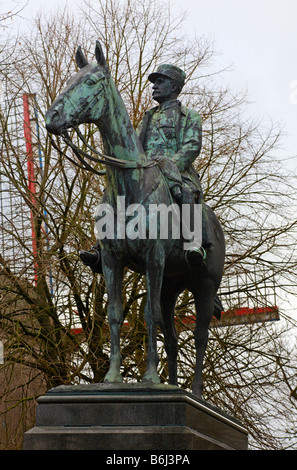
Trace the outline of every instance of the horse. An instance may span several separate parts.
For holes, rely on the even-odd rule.
[[[194,332],[196,355],[196,360],[192,390],[193,395],[201,398],[203,387],[202,373],[204,356],[208,341],[208,331],[213,314],[219,318],[222,307],[217,294],[222,279],[225,255],[225,244],[223,230],[214,212],[207,205],[208,217],[214,246],[202,264],[193,268],[186,261],[181,237],[136,238],[116,235],[100,239],[102,269],[105,280],[108,299],[108,319],[110,331],[110,356],[109,369],[104,379],[105,383],[119,383],[123,381],[120,369],[122,361],[120,346],[120,334],[123,318],[122,285],[124,268],[145,275],[147,292],[145,311],[145,319],[147,331],[147,355],[146,370],[142,378],[143,383],[154,384],[161,383],[158,372],[157,333],[158,326],[163,330],[165,351],[167,355],[169,384],[178,386],[177,368],[178,340],[175,324],[175,306],[179,295],[186,289],[193,294],[196,312],[196,323]],[[79,70],[69,81],[65,89],[54,101],[46,113],[45,120],[48,133],[64,137],[86,168],[91,169],[86,162],[87,153],[79,153],[69,138],[68,129],[77,129],[80,124],[92,123],[98,128],[101,135],[104,153],[96,152],[106,166],[106,185],[102,202],[116,209],[118,197],[124,197],[125,207],[140,203],[146,209],[146,228],[150,222],[156,222],[156,213],[150,213],[148,209],[154,205],[164,204],[168,207],[174,202],[159,164],[147,158],[129,117],[128,112],[121,96],[117,89],[106,61],[100,42],[97,40],[95,50],[96,63],[89,63],[79,45],[76,54],[76,60]],[[128,216],[124,222],[128,227]]]

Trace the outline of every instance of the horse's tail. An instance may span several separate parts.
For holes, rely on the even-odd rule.
[[[220,299],[219,299],[218,295],[216,295],[214,301],[214,315],[219,321],[221,317],[221,312],[225,311],[224,310],[223,306]]]

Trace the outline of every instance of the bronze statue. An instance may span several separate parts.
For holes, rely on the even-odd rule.
[[[182,70],[174,65],[165,64],[158,67],[157,71],[149,75],[148,79],[153,83],[153,98],[160,104],[146,112],[136,132],[146,154],[149,159],[158,160],[160,156],[165,157],[162,162],[161,168],[175,201],[180,205],[185,204],[202,204],[202,245],[193,246],[185,252],[185,257],[193,266],[202,262],[207,255],[207,251],[211,250],[213,245],[209,228],[208,218],[199,177],[192,164],[199,155],[201,149],[202,135],[201,118],[197,112],[184,107],[177,99],[183,88],[186,76]],[[80,256],[85,265],[89,266],[94,272],[102,273],[100,257],[100,243],[98,242],[88,251],[81,251]]]
[[[149,79],[153,84],[153,97],[160,105],[146,112],[144,118],[137,131],[141,142],[148,157],[154,159],[161,155],[166,156],[166,163],[169,159],[171,164],[169,168],[165,167],[165,173],[174,198],[180,203],[203,204],[203,233],[202,246],[209,251],[213,244],[209,230],[208,222],[200,180],[192,164],[200,153],[202,141],[202,133],[201,118],[198,113],[183,106],[177,99],[183,88],[185,81],[185,73],[176,66],[166,64],[158,67],[157,71],[149,75]]]
[[[156,213],[150,211],[150,207],[161,203],[166,207],[172,206],[176,198],[184,199],[190,191],[186,186],[192,187],[192,179],[197,182],[197,191],[194,184],[194,194],[201,196],[199,181],[190,164],[199,153],[201,144],[200,121],[196,113],[195,131],[200,136],[193,152],[190,147],[182,159],[178,159],[180,131],[174,140],[175,126],[163,131],[172,137],[172,149],[168,151],[168,138],[163,148],[158,147],[158,152],[152,151],[151,139],[155,131],[143,122],[138,136],[132,125],[127,110],[110,74],[100,43],[96,42],[96,63],[89,64],[79,47],[76,57],[80,70],[69,82],[66,89],[54,102],[46,114],[46,125],[49,132],[62,136],[73,150],[84,167],[93,170],[86,160],[96,159],[76,148],[70,139],[67,129],[74,128],[82,139],[78,126],[83,123],[93,123],[97,125],[102,137],[104,148],[103,155],[96,149],[91,149],[106,165],[106,188],[101,202],[112,209],[116,208],[119,198],[123,198],[126,209],[141,205],[145,212],[144,224],[146,228],[157,221],[160,229],[160,222]],[[125,267],[145,275],[147,283],[147,297],[145,315],[148,337],[147,368],[143,378],[144,382],[158,383],[157,326],[162,327],[169,368],[169,383],[177,385],[177,336],[174,319],[174,309],[178,295],[186,289],[193,293],[197,316],[195,332],[196,356],[195,374],[192,389],[194,394],[201,396],[203,384],[202,379],[203,358],[208,339],[208,328],[213,315],[220,317],[222,307],[217,295],[223,272],[225,252],[224,236],[218,220],[211,209],[206,206],[209,240],[212,246],[204,260],[192,265],[185,257],[183,239],[173,237],[171,232],[164,238],[139,237],[135,239],[114,232],[111,237],[103,237],[97,242],[100,246],[100,259],[108,296],[108,315],[111,337],[110,368],[105,378],[105,382],[121,382],[120,330],[123,320],[122,291],[123,271]],[[173,116],[182,116],[180,122],[192,119],[193,114],[187,111],[175,101],[177,91],[172,95],[174,81],[160,83],[153,74],[150,78],[154,83],[154,99],[161,99],[160,106],[174,100],[174,106],[165,111]],[[189,145],[195,130],[190,129],[183,134],[188,136]],[[174,160],[174,172],[168,170],[167,161]],[[158,116],[157,111],[150,111],[152,124]],[[132,218],[127,217],[124,221],[124,226],[127,230]],[[149,159],[148,152],[155,152]],[[97,225],[102,220],[98,215]],[[160,134],[155,134],[158,141]],[[172,179],[173,173],[178,177]],[[160,69],[157,73],[160,79]]]

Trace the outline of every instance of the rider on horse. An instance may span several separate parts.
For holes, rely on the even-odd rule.
[[[151,159],[156,160],[160,159],[160,166],[174,199],[179,206],[183,204],[202,204],[202,246],[193,247],[185,253],[187,260],[192,264],[200,264],[205,257],[207,250],[211,250],[213,245],[208,226],[207,212],[205,206],[199,177],[192,164],[200,154],[202,138],[201,119],[198,113],[183,106],[177,99],[185,83],[185,74],[180,68],[167,64],[158,67],[157,71],[149,75],[148,79],[153,83],[153,98],[160,104],[145,113],[144,117],[137,130],[140,141],[147,156]],[[81,252],[80,256],[85,265],[90,266],[94,272],[101,272],[99,240],[91,250]]]

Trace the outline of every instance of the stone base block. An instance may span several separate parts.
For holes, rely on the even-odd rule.
[[[24,434],[24,450],[152,450],[156,451],[161,450],[246,450],[248,445],[248,433],[237,420],[180,388],[166,385],[125,384],[121,385],[107,384],[93,384],[95,385],[63,386],[52,389],[38,399],[36,418],[36,426]]]

